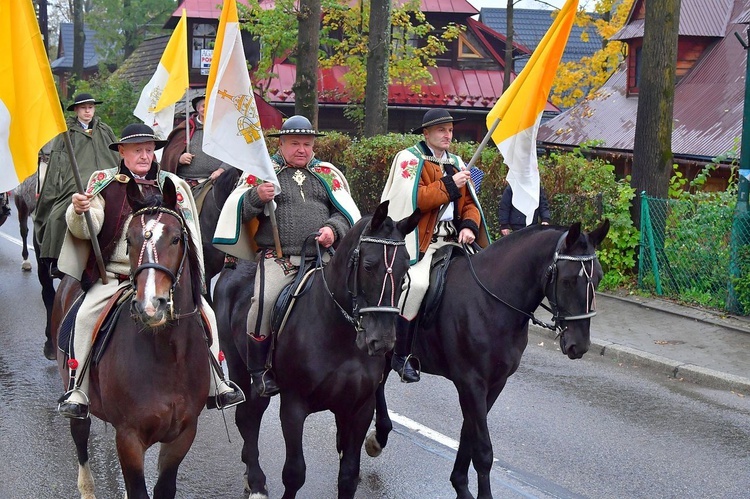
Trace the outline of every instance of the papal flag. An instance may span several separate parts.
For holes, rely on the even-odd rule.
[[[162,138],[166,138],[172,130],[175,110],[175,103],[182,98],[189,86],[186,9],[182,9],[182,15],[169,41],[153,76],[143,89],[138,103],[133,114],[154,129],[155,133]]]
[[[536,147],[537,133],[552,85],[553,80],[564,51],[573,23],[578,5],[578,0],[567,0],[524,68],[504,93],[487,116],[487,126],[490,130],[497,120],[501,121],[491,136],[509,168],[507,179],[513,193],[513,205],[527,217],[527,224],[532,222],[534,211],[538,208],[540,186]]]
[[[244,54],[237,11],[236,0],[226,0],[223,5],[209,73],[206,94],[203,151],[207,154],[238,168],[258,178],[275,184],[279,193],[279,185],[270,158],[263,135],[259,116]]]
[[[47,55],[45,51],[32,0],[3,0],[0,4],[0,44],[4,52],[0,60],[0,137],[0,193],[10,190],[36,171],[39,151],[48,141],[67,129],[61,105],[53,79]]]

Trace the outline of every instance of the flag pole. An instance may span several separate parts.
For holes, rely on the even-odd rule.
[[[282,258],[283,256],[281,248],[280,239],[277,222],[275,214],[275,204],[272,200],[268,205],[269,211],[268,215],[271,223],[277,256],[277,258]]]
[[[501,119],[496,118],[493,124],[485,136],[472,157],[468,165],[467,164],[467,169],[471,169],[474,165],[478,159],[482,151],[488,142],[490,138],[499,124]]]
[[[91,235],[90,239],[103,284],[108,284],[108,280],[99,243],[94,230],[93,220],[89,211],[83,213],[90,236]],[[63,133],[64,141],[70,161],[77,189],[79,194],[85,194],[85,192],[76,159],[73,153],[73,148],[67,128]]]
[[[188,109],[189,97],[189,87],[185,94],[185,103],[186,107],[185,110],[186,118],[185,122],[186,126],[186,153],[190,153],[190,146],[189,148],[190,139],[189,108]]]

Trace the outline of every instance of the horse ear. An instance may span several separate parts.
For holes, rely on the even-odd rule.
[[[371,230],[375,231],[380,228],[382,224],[386,219],[388,215],[388,211],[389,201],[387,200],[381,203],[376,209],[372,217],[371,222]]]
[[[132,177],[127,183],[126,190],[127,199],[129,204],[135,212],[143,203],[143,196],[136,182]]]
[[[171,208],[175,207],[177,203],[177,199],[176,188],[174,184],[170,178],[166,177],[164,181],[162,189],[162,193],[163,205]]]
[[[397,227],[402,234],[406,235],[412,232],[417,226],[421,217],[421,211],[418,207],[410,216],[402,220],[397,223]]]
[[[598,248],[605,238],[608,233],[610,226],[610,221],[606,218],[599,227],[594,230],[590,232],[589,237],[590,241],[595,248]]]
[[[565,247],[569,249],[577,242],[580,236],[581,232],[581,223],[576,221],[568,230],[568,234],[565,243]]]

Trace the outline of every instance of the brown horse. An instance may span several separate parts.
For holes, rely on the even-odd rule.
[[[91,413],[115,427],[118,454],[128,499],[148,498],[144,475],[144,454],[154,443],[161,442],[158,464],[158,479],[154,489],[154,497],[175,498],[177,470],[196,436],[198,417],[206,402],[209,389],[209,351],[200,312],[200,268],[196,250],[185,222],[177,207],[175,186],[166,179],[162,198],[158,196],[143,200],[135,182],[128,182],[128,200],[134,214],[126,230],[131,267],[130,276],[134,289],[130,314],[120,313],[108,347],[96,364],[92,363],[89,396]],[[91,419],[70,419],[71,433],[76,446],[79,466],[78,485],[82,497],[93,497],[94,485],[88,462],[88,443]],[[80,291],[79,283],[66,275],[58,290],[54,310],[55,324],[61,324],[63,315]],[[58,354],[59,368],[66,387],[68,379],[67,357],[59,350]],[[147,234],[146,221],[158,219],[157,229]],[[147,245],[152,258],[138,261]]]
[[[285,489],[284,498],[294,497],[305,481],[305,466],[302,443],[304,421],[309,414],[326,410],[334,412],[337,428],[337,448],[340,458],[338,494],[341,499],[354,497],[359,477],[361,448],[374,412],[376,391],[381,378],[385,352],[393,348],[401,282],[408,269],[408,258],[404,238],[417,225],[419,212],[397,223],[387,217],[388,205],[386,201],[380,205],[373,216],[358,221],[341,241],[331,261],[321,270],[316,270],[306,291],[302,292],[277,339],[274,364],[281,393],[280,417],[286,446],[286,459],[282,476]],[[270,399],[260,397],[251,385],[246,365],[247,346],[246,319],[253,290],[254,262],[241,261],[236,269],[223,270],[215,289],[216,312],[221,337],[231,376],[249,396],[248,402],[237,407],[235,422],[244,440],[242,459],[246,464],[246,489],[253,499],[267,497],[266,478],[259,464],[258,438],[261,421]]]

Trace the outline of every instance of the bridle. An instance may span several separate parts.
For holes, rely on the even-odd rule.
[[[362,235],[359,239],[355,248],[350,255],[347,265],[347,274],[346,278],[347,290],[350,300],[352,313],[350,315],[336,298],[330,289],[323,273],[323,280],[326,290],[345,319],[359,332],[363,330],[361,324],[363,315],[373,313],[385,313],[396,314],[400,313],[396,300],[396,285],[401,283],[396,283],[393,274],[393,267],[400,247],[406,244],[404,240],[399,240]],[[376,306],[360,307],[360,292],[358,274],[360,263],[361,244],[377,244],[383,246],[383,259],[385,267],[379,300]],[[389,281],[391,285],[390,299],[386,294],[386,289]],[[389,250],[392,246],[393,250],[389,259]],[[350,289],[349,281],[353,281]],[[318,252],[320,255],[320,248],[318,244]]]
[[[560,237],[557,242],[552,262],[545,271],[545,291],[552,285],[553,289],[552,298],[547,295],[550,307],[541,302],[540,306],[552,314],[553,323],[547,323],[536,318],[533,313],[526,312],[512,305],[489,290],[479,279],[474,269],[467,246],[463,244],[471,274],[482,290],[498,301],[515,311],[524,315],[536,325],[557,332],[559,337],[567,328],[562,324],[566,322],[593,318],[596,314],[595,295],[595,288],[592,279],[594,272],[594,262],[597,258],[596,254],[580,255],[571,255],[561,254],[560,251],[569,231],[565,231]],[[586,290],[586,309],[583,313],[572,315],[561,315],[558,303],[558,269],[557,264],[558,260],[575,261],[580,262],[582,267],[581,273],[587,277]],[[586,269],[586,262],[591,262],[591,270]]]
[[[133,290],[137,291],[136,279],[140,272],[149,268],[165,273],[171,280],[168,303],[168,320],[174,320],[193,315],[197,312],[197,307],[192,312],[185,314],[175,314],[174,299],[174,291],[182,274],[188,254],[188,233],[183,217],[175,211],[164,207],[154,206],[140,209],[133,214],[133,218],[140,216],[144,239],[140,250],[136,269],[130,271],[129,278]],[[155,242],[152,238],[154,229],[164,214],[172,216],[180,222],[183,247],[180,263],[176,273],[167,267],[159,263],[159,257]],[[152,254],[152,262],[143,262],[144,256],[148,253]],[[146,221],[146,214],[157,213],[156,217]]]

